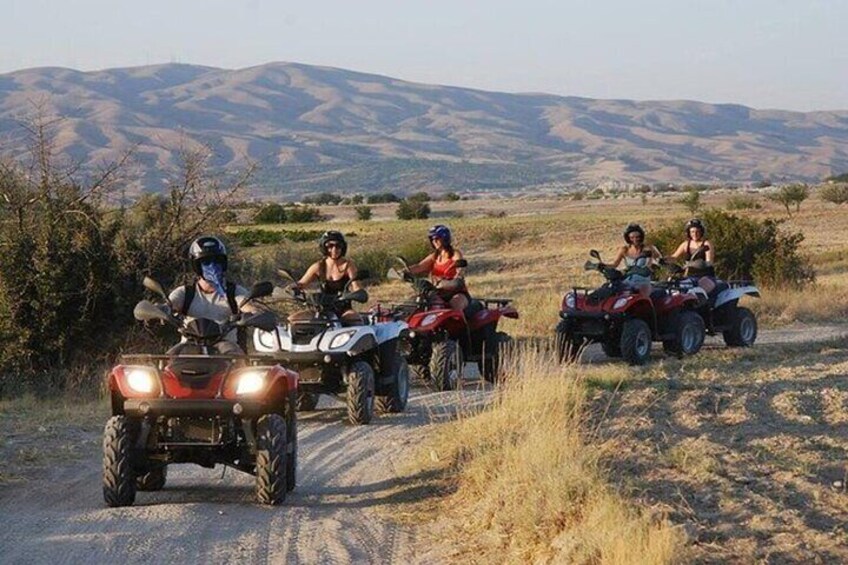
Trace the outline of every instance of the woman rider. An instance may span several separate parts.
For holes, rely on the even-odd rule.
[[[435,225],[428,230],[428,236],[433,252],[417,264],[409,267],[409,272],[417,276],[429,274],[439,293],[450,305],[453,310],[462,312],[468,307],[470,298],[463,278],[464,269],[455,264],[463,258],[462,253],[452,245],[452,235],[450,229],[444,225]]]
[[[354,280],[357,275],[357,268],[353,260],[346,257],[347,244],[343,234],[338,231],[331,230],[323,233],[319,241],[319,245],[323,258],[310,266],[298,282],[297,287],[302,289],[315,281],[319,281],[321,285],[321,291],[330,294],[340,294],[346,290],[356,291],[361,289],[359,282]],[[352,324],[361,323],[361,318],[358,313],[353,310],[349,301],[340,304],[337,310],[343,323]]]
[[[709,293],[715,289],[716,285],[714,278],[713,264],[715,256],[714,245],[706,237],[706,228],[700,219],[692,218],[685,225],[685,231],[687,240],[681,243],[671,257],[675,259],[683,259],[688,263],[686,274],[697,281],[697,284]]]
[[[639,224],[631,223],[625,229],[623,233],[625,244],[620,249],[611,266],[615,268],[623,261],[625,265],[625,282],[638,289],[643,294],[650,294],[651,268],[655,259],[659,259],[661,255],[657,248],[652,245],[645,245],[645,231]]]

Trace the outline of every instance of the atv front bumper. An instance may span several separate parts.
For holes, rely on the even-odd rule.
[[[626,316],[622,313],[592,312],[577,310],[565,310],[560,313],[561,320],[557,327],[557,332],[568,332],[577,337],[596,338],[601,338],[607,335],[613,328],[617,327]]]
[[[273,410],[267,402],[249,399],[230,400],[226,399],[183,399],[153,398],[151,399],[125,399],[123,405],[124,414],[128,416],[173,416],[194,417],[235,416],[250,418],[260,416]]]

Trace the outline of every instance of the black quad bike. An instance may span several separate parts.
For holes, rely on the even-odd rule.
[[[287,492],[295,488],[297,460],[297,431],[295,406],[298,384],[297,374],[267,360],[240,354],[219,354],[220,350],[232,350],[232,344],[223,342],[229,332],[240,327],[273,329],[276,323],[274,313],[240,314],[223,324],[207,319],[188,319],[174,311],[163,288],[158,282],[145,277],[144,286],[164,298],[166,304],[156,305],[144,299],[135,306],[134,315],[140,321],[159,321],[175,327],[184,340],[164,355],[125,355],[111,371],[108,377],[112,414],[105,427],[103,442],[103,495],[108,506],[128,506],[134,503],[137,491],[155,491],[164,487],[169,464],[191,463],[210,468],[220,463],[255,476],[255,495],[260,504],[274,505],[284,501]],[[272,283],[257,283],[239,306],[240,310],[247,302],[272,294]]]

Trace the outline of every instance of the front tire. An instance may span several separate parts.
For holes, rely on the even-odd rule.
[[[637,318],[625,320],[623,325],[620,343],[620,347],[623,359],[630,365],[643,365],[649,360],[651,348],[652,338],[650,328],[646,322]]]
[[[680,357],[693,355],[699,352],[704,343],[705,335],[705,325],[702,317],[697,313],[690,310],[679,312],[674,328],[675,336],[673,340],[668,340],[663,342],[663,348],[666,353]]]
[[[576,340],[571,333],[558,330],[556,334],[556,343],[557,359],[560,364],[565,363],[573,363],[577,361],[583,346],[583,340]]]
[[[376,397],[375,409],[380,413],[398,413],[404,411],[408,402],[409,388],[409,367],[405,359],[400,359],[398,363],[398,368],[395,381],[391,386],[390,394]]]
[[[369,364],[363,361],[357,361],[352,364],[347,376],[347,409],[349,422],[355,425],[362,425],[370,423],[374,409],[374,394],[375,382],[373,369]]]
[[[430,371],[435,386],[438,391],[442,391],[453,390],[457,388],[460,382],[464,362],[462,356],[462,350],[459,346],[456,340],[449,339],[433,343],[432,353],[430,363]]]
[[[478,368],[480,373],[487,382],[494,384],[497,379],[500,370],[501,344],[508,342],[510,338],[505,332],[496,332],[493,328],[488,331],[484,344],[484,357],[478,363]]]
[[[723,332],[723,337],[726,345],[733,347],[749,347],[753,345],[757,337],[758,330],[758,326],[756,318],[752,311],[744,307],[737,307],[734,312],[730,329]]]
[[[260,504],[275,505],[282,503],[285,499],[287,488],[287,479],[286,475],[287,465],[287,437],[285,420],[278,414],[268,414],[259,418],[256,425],[257,429],[256,475],[255,480],[256,497]]]
[[[113,416],[107,421],[104,432],[103,445],[103,493],[106,504],[111,507],[131,506],[134,502],[136,493],[136,483],[131,462],[131,447],[134,439],[133,428],[130,421],[124,416]]]

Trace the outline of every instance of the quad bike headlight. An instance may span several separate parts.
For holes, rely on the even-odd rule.
[[[276,334],[273,332],[268,332],[257,330],[258,341],[263,347],[271,349],[276,348],[278,344],[277,343]]]
[[[432,324],[438,319],[439,315],[440,314],[433,313],[425,316],[422,321],[420,325],[423,326],[427,326]]]
[[[572,292],[570,292],[565,295],[564,299],[564,303],[567,308],[575,309],[576,305],[576,295]]]
[[[128,369],[126,376],[127,383],[131,389],[137,392],[147,394],[152,393],[157,387],[157,374],[152,370],[138,367]]]
[[[613,306],[613,309],[617,309],[622,308],[630,301],[630,297],[624,297],[617,299]]]
[[[253,370],[242,372],[239,377],[236,389],[236,395],[243,395],[252,394],[261,391],[265,385],[265,377],[266,373],[264,370],[260,371]]]
[[[330,343],[329,347],[332,349],[336,349],[342,347],[348,343],[356,333],[356,329],[352,331],[345,332],[334,336]]]

